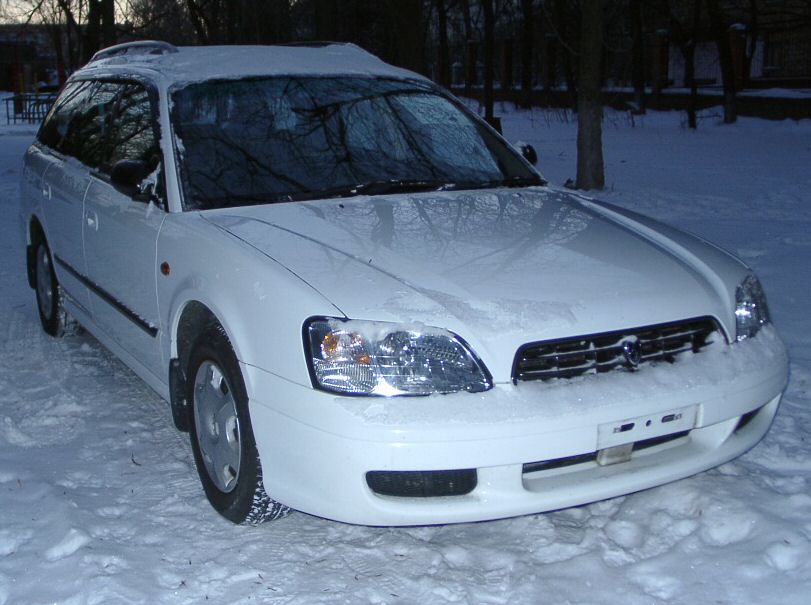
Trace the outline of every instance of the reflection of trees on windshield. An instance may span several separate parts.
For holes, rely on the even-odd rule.
[[[517,177],[532,177],[532,173],[504,145],[445,98],[419,83],[363,78],[274,78],[266,79],[208,82],[189,85],[175,93],[173,118],[181,156],[187,206],[197,208],[314,198],[354,185],[384,181],[447,183],[485,182]]]

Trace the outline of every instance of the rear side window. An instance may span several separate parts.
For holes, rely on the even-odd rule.
[[[75,157],[88,166],[96,168],[102,165],[106,158],[107,152],[107,136],[111,126],[116,96],[121,85],[107,82],[97,82],[92,84],[85,101],[78,106],[71,119],[60,150],[67,155]]]
[[[122,159],[147,160],[153,167],[158,165],[159,158],[154,116],[148,93],[145,87],[136,83],[104,81],[85,81],[68,84],[44,122],[37,137],[40,142],[63,154],[75,157],[89,167],[109,171],[115,162]]]
[[[61,152],[63,148],[63,142],[67,135],[70,122],[78,107],[85,103],[91,91],[92,82],[72,82],[67,85],[45,119],[37,137],[41,143],[53,149]]]

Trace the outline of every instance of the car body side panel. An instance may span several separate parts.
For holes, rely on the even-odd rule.
[[[44,197],[42,204],[45,234],[54,257],[54,264],[58,279],[66,295],[78,305],[89,310],[89,295],[86,287],[76,274],[86,274],[83,239],[84,207],[84,200],[90,181],[86,167],[73,158],[64,159],[54,154],[46,154],[46,160],[50,165],[45,173],[43,180]]]
[[[157,245],[157,263],[167,262],[171,270],[168,275],[159,274],[157,284],[161,329],[170,337],[161,341],[166,359],[177,356],[176,333],[185,305],[196,301],[206,306],[223,326],[240,362],[261,367],[298,384],[310,386],[311,382],[304,357],[302,338],[302,320],[311,315],[341,315],[339,310],[305,282],[282,266],[205,220],[197,213],[167,214]],[[253,392],[247,375],[248,391]]]
[[[159,316],[156,292],[158,269],[156,250],[158,235],[166,213],[152,203],[137,202],[119,192],[110,184],[94,175],[85,202],[84,238],[87,273],[88,277],[103,294],[91,288],[91,300],[94,318],[108,334],[126,348],[156,376],[163,376],[168,363],[162,356],[159,343]]]
[[[35,143],[28,148],[23,159],[23,172],[20,184],[21,203],[19,209],[19,218],[23,236],[22,241],[31,244],[30,235],[31,222],[35,217],[40,224],[44,223],[42,204],[48,197],[49,191],[45,185],[44,176],[51,164],[47,159],[46,152]]]

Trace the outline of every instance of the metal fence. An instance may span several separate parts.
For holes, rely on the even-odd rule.
[[[34,124],[42,121],[56,98],[56,93],[20,93],[5,98],[7,121],[8,124],[14,124],[22,122]]]

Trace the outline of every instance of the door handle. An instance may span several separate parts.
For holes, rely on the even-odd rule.
[[[51,199],[51,188],[49,184],[43,184],[42,188],[42,192],[43,196],[44,197],[49,200]]]
[[[98,219],[97,214],[93,211],[86,211],[86,222],[87,226],[97,231],[98,229]]]

